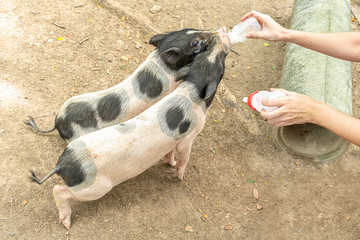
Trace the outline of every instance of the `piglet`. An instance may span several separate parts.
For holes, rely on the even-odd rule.
[[[152,37],[150,41],[156,48],[147,58],[129,77],[118,84],[108,89],[96,92],[75,96],[67,100],[58,112],[55,118],[55,123],[53,128],[48,130],[40,130],[31,116],[25,124],[40,132],[47,133],[57,129],[61,137],[69,142],[83,135],[97,130],[106,127],[123,122],[139,114],[175,89],[180,83],[178,80],[183,78],[188,73],[188,66],[194,59],[196,55],[207,50],[208,43],[218,33],[215,31],[207,31],[192,29],[185,29],[164,34],[159,34]]]
[[[225,70],[225,59],[229,51],[229,40],[226,33],[221,33],[209,43],[209,49],[197,56],[191,66],[188,74],[176,90],[145,111],[134,118],[122,123],[93,132],[78,138],[69,144],[60,157],[54,169],[40,181],[32,171],[31,179],[39,184],[41,184],[55,173],[61,176],[65,182],[65,185],[55,185],[53,189],[54,198],[59,211],[59,218],[66,228],[70,228],[71,220],[71,213],[70,200],[81,201],[87,201],[99,199],[107,193],[115,186],[142,173],[153,165],[166,155],[163,161],[176,166],[177,175],[179,179],[183,179],[186,166],[188,162],[193,141],[204,127],[207,111],[212,101]],[[177,163],[174,159],[175,149],[179,157]]]

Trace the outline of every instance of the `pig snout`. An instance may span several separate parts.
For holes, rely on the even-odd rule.
[[[227,31],[226,33],[226,28],[227,27],[224,26],[220,27],[217,31],[218,35],[221,39],[221,42],[225,44],[229,47],[230,47],[230,36],[229,38]]]
[[[220,33],[226,33],[226,27],[224,26],[221,27],[215,32]]]
[[[222,42],[223,43],[227,45],[229,48],[230,46],[230,39],[228,34],[226,33],[221,33],[220,35]]]

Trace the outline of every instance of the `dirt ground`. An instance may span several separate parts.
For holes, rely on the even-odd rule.
[[[58,213],[52,194],[52,187],[63,180],[56,175],[40,186],[30,182],[28,178],[30,168],[41,175],[48,172],[55,164],[66,145],[56,132],[45,135],[36,134],[22,123],[29,115],[34,116],[41,127],[51,127],[56,113],[65,100],[72,96],[108,88],[120,82],[133,72],[155,47],[146,44],[152,35],[143,25],[98,2],[82,0],[69,1],[5,0],[0,3],[0,197],[0,239],[234,239],[360,239],[359,207],[360,149],[353,144],[341,158],[328,163],[315,163],[311,159],[290,155],[276,148],[271,137],[272,128],[257,114],[240,102],[240,113],[233,113],[219,92],[210,109],[204,130],[195,140],[186,174],[186,181],[181,182],[176,178],[173,170],[160,162],[139,176],[117,186],[109,193],[97,201],[73,204],[72,228],[68,231],[58,221]],[[243,14],[253,9],[270,15],[282,25],[288,27],[294,1],[288,0],[200,1],[127,0],[119,2],[122,6],[131,8],[147,19],[162,33],[187,27],[213,29],[225,25],[228,29],[237,24]],[[253,91],[279,86],[285,49],[285,43],[266,43],[262,40],[249,40],[233,47],[240,55],[230,54],[226,60],[226,72],[223,81],[238,101]],[[353,112],[356,117],[360,117],[360,63],[353,63]],[[356,23],[352,23],[352,31],[358,31]],[[254,198],[253,190],[258,190],[258,199]]]

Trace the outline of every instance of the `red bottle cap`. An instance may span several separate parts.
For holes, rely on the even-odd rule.
[[[249,107],[253,109],[255,111],[256,111],[258,110],[254,108],[251,103],[252,101],[252,97],[260,91],[258,91],[251,93],[248,97],[248,98],[247,102]]]

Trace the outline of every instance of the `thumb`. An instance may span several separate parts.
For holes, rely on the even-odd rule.
[[[263,31],[252,31],[254,32],[250,32],[246,34],[246,38],[263,38],[264,34]]]
[[[285,95],[289,96],[290,95],[294,95],[294,92],[291,92],[284,89],[278,88],[270,88],[271,93],[272,92],[277,91],[283,92]]]
[[[260,114],[262,117],[267,119],[268,117],[268,112],[266,112],[263,108],[260,113]]]

